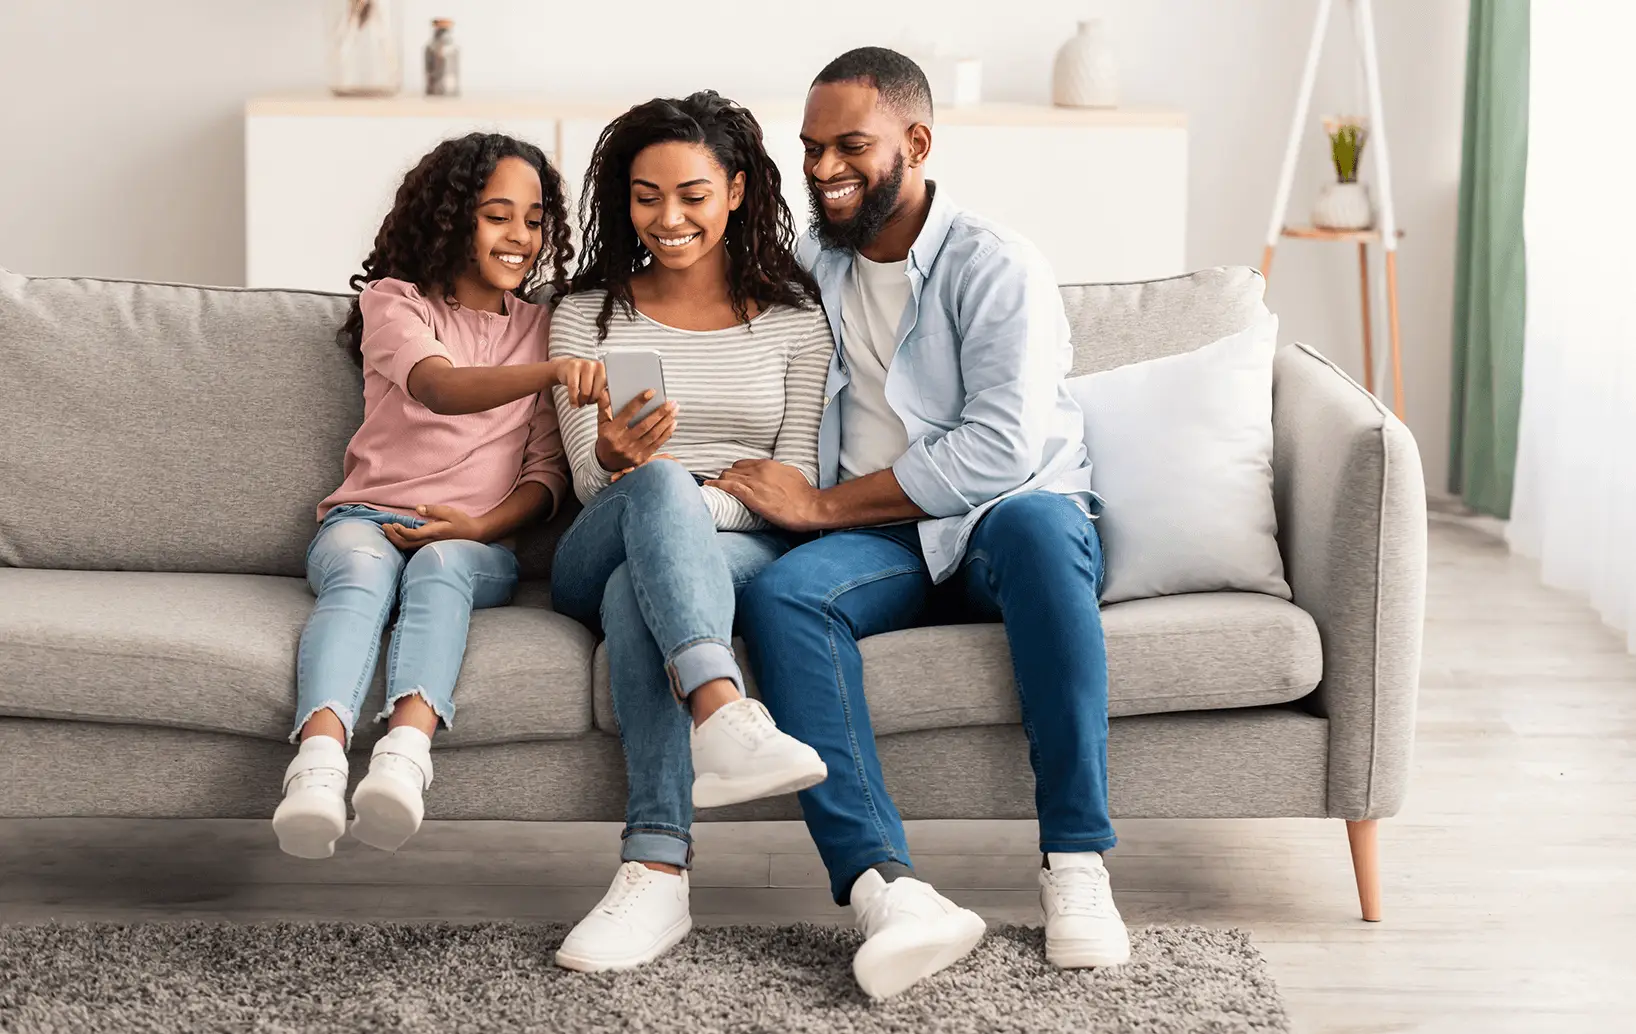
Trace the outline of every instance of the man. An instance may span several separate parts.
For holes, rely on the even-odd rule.
[[[858,639],[919,624],[933,605],[972,620],[1005,622],[1035,773],[1048,959],[1064,967],[1115,965],[1128,960],[1129,945],[1100,854],[1116,844],[1106,805],[1107,671],[1098,603],[1102,564],[1081,414],[1064,387],[1072,356],[1067,324],[1052,271],[1026,240],[956,208],[924,175],[932,143],[932,104],[927,80],[915,63],[888,49],[864,48],[840,56],[819,74],[808,95],[802,130],[816,239],[803,256],[820,285],[837,348],[831,364],[820,441],[820,486],[814,489],[796,469],[769,461],[744,461],[723,474],[718,485],[780,527],[826,533],[783,556],[748,587],[738,609],[757,682],[780,728],[817,749],[830,770],[827,781],[801,795],[802,810],[829,873],[835,901],[851,905],[866,940],[853,961],[857,981],[871,996],[888,997],[965,956],[982,937],[984,922],[914,877],[901,819],[885,789],[863,690]]]

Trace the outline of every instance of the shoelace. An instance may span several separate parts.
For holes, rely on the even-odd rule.
[[[598,906],[598,910],[616,918],[622,917],[631,907],[645,885],[644,872],[645,867],[638,863],[625,863],[609,892]]]
[[[1106,874],[1084,869],[1066,868],[1052,871],[1052,881],[1056,892],[1055,901],[1058,914],[1088,916],[1110,916],[1113,912]]]
[[[769,713],[760,701],[747,698],[743,704],[729,706],[722,712],[734,728],[740,731],[749,746],[755,747],[770,737],[777,730]]]

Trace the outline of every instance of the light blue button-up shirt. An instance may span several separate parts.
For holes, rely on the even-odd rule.
[[[1071,495],[1092,515],[1102,506],[1090,488],[1090,466],[1083,438],[1083,416],[1064,385],[1072,365],[1072,346],[1061,296],[1050,266],[1028,241],[957,207],[934,189],[928,218],[910,251],[906,272],[912,289],[885,384],[887,401],[904,424],[910,446],[891,467],[906,495],[931,517],[918,525],[923,553],[934,581],[943,581],[959,567],[973,527],[996,502],[1017,493],[1039,489]],[[838,398],[850,382],[842,342],[841,297],[854,258],[848,249],[822,249],[810,235],[802,243],[801,258],[818,282],[836,348],[831,360],[819,437],[820,488],[832,487],[838,481],[842,428]]]

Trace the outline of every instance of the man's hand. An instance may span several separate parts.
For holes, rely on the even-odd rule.
[[[612,472],[623,472],[647,462],[675,432],[677,406],[674,400],[660,407],[633,427],[628,425],[645,404],[652,399],[654,392],[649,390],[633,398],[616,416],[610,412],[611,402],[605,390],[598,405],[598,435],[594,454],[603,469]]]
[[[598,361],[572,358],[549,360],[553,382],[566,388],[572,406],[578,407],[595,402],[601,397],[606,386],[604,365]]]
[[[740,460],[722,472],[719,478],[706,482],[736,498],[753,512],[781,528],[799,532],[820,530],[826,527],[822,494],[808,482],[805,476],[794,466],[771,460]]]
[[[482,542],[488,541],[483,523],[452,507],[440,505],[423,505],[417,507],[417,514],[429,522],[417,528],[395,523],[386,523],[381,526],[390,542],[400,549],[409,550],[437,541],[465,539]]]

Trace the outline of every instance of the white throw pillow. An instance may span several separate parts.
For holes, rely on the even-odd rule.
[[[1099,525],[1106,561],[1105,602],[1218,590],[1258,592],[1290,599],[1276,537],[1277,528],[1272,489],[1272,371],[1278,322],[1269,314],[1245,330],[1192,351],[1071,379],[1068,388],[1084,412],[1087,446],[1092,464],[1092,486],[1107,504]]]

